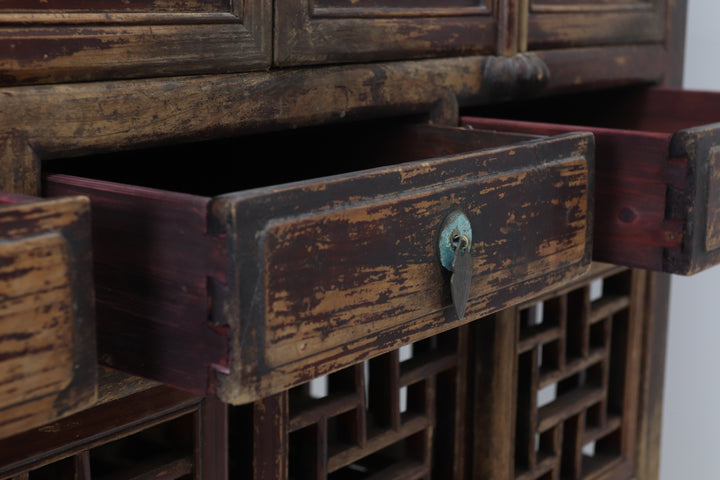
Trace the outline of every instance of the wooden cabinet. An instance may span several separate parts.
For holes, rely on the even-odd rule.
[[[89,201],[84,198],[69,198],[46,200],[16,195],[1,195],[0,200],[0,318],[0,439],[68,415],[92,405],[96,397],[96,368],[95,333],[89,221]]]
[[[5,1],[0,8],[0,85],[68,82],[190,74],[236,72],[265,68],[270,65],[271,6],[268,0],[188,0],[178,1],[156,0],[126,1],[114,0],[87,2],[70,0],[30,1]]]
[[[190,396],[150,382],[119,404],[111,400],[34,431],[18,432],[85,407],[93,401],[94,331],[77,311],[71,346],[54,338],[68,339],[69,313],[58,323],[28,314],[33,332],[49,331],[61,355],[53,365],[59,387],[41,400],[20,411],[35,418],[1,435],[0,478],[99,477],[113,469],[92,467],[93,458],[111,465],[122,453],[98,444],[149,429],[164,441],[140,475],[170,478],[243,476],[256,479],[432,478],[653,480],[657,475],[668,276],[595,262],[608,245],[624,255],[605,259],[633,266],[650,257],[654,268],[690,273],[717,262],[715,133],[711,109],[654,134],[627,123],[646,110],[648,117],[683,118],[674,105],[695,104],[691,95],[656,98],[666,111],[647,110],[648,84],[675,83],[680,76],[684,1],[403,1],[103,1],[51,1],[6,3],[0,9],[0,83],[0,191],[72,198],[8,205],[8,209],[47,205],[50,215],[19,236],[0,229],[0,254],[24,264],[0,291],[0,302],[25,270],[69,276],[56,303],[65,309],[87,307],[96,295],[98,362],[190,391]],[[440,243],[445,222],[459,211],[466,217],[473,237],[464,277],[443,268]],[[514,125],[535,120],[545,125],[517,131],[460,126],[460,118],[497,109]],[[600,111],[623,86],[633,86],[620,103],[631,111],[606,117],[607,124],[573,121]],[[62,204],[86,221],[89,200],[92,228],[50,230]],[[16,355],[16,328],[7,337],[0,332],[0,385],[16,371],[3,368],[4,354]],[[642,178],[645,205],[625,204],[625,181]],[[22,300],[43,311],[43,283],[22,281],[29,289]],[[605,154],[607,129],[626,147],[621,162]],[[22,401],[5,392],[0,401],[0,426]],[[635,228],[626,238],[601,233],[611,219]],[[460,284],[468,288],[466,309],[454,308]],[[124,384],[104,377],[99,390],[124,390]],[[176,436],[152,427],[167,420]],[[147,416],[133,398],[154,404]],[[638,245],[660,232],[650,250]],[[76,289],[75,279],[91,279],[94,284]],[[326,393],[312,392],[325,379]]]
[[[482,55],[510,56],[528,51],[585,47],[597,47],[607,58],[604,75],[628,80],[629,72],[640,72],[647,80],[659,73],[654,68],[633,69],[631,64],[640,58],[649,63],[662,62],[662,51],[668,40],[665,25],[669,9],[674,12],[674,3],[663,0],[609,0],[601,2],[552,0],[466,0],[409,2],[405,0],[369,1],[322,0],[318,1],[264,0],[203,1],[189,0],[178,2],[147,0],[130,2],[107,0],[87,6],[84,2],[59,0],[24,2],[5,2],[0,8],[0,85],[40,84],[204,74],[234,73],[280,67]],[[616,47],[638,46],[640,51],[615,51]]]
[[[183,145],[184,153],[210,154],[216,161],[207,161],[201,178],[192,161],[170,163],[157,178],[137,174],[145,161],[161,156],[174,158],[178,150],[138,152],[139,162],[124,164],[140,187],[64,175],[47,176],[46,195],[87,195],[93,204],[99,326],[99,350],[103,363],[198,393],[216,392],[225,402],[246,403],[308,381],[308,371],[318,376],[467,322],[577,276],[589,267],[593,187],[592,138],[582,134],[547,139],[422,125],[398,128],[392,124],[381,127],[353,125],[343,128],[236,139],[230,143]],[[453,307],[450,266],[442,263],[443,246],[438,244],[446,218],[457,210],[466,217],[472,262],[467,309],[461,319]],[[313,166],[293,165],[305,151],[319,165],[342,161],[335,169],[376,168],[303,181],[297,175],[312,175]],[[111,157],[63,163],[72,171],[93,175],[93,165],[104,164],[105,169],[94,169],[96,177],[118,180]],[[286,171],[245,176],[244,167],[233,165],[232,157],[240,153],[251,162],[275,161]]]

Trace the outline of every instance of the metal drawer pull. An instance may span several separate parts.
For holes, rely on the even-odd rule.
[[[441,230],[439,250],[441,263],[443,267],[452,272],[450,282],[452,299],[458,318],[463,319],[469,295],[472,276],[472,258],[470,252],[472,240],[472,232],[470,223],[467,217],[460,211],[453,211],[446,219]]]

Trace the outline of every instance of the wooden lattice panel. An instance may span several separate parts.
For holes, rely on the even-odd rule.
[[[591,281],[521,307],[517,311],[517,369],[515,427],[515,479],[555,479],[628,478],[632,472],[642,341],[642,320],[639,310],[642,304],[644,273],[625,270],[613,270]]]
[[[231,432],[236,431],[249,416],[253,425],[254,478],[329,479],[406,479],[453,478],[462,468],[465,429],[463,420],[467,355],[467,327],[461,327],[371,359],[255,403],[250,414],[245,407],[231,407]],[[237,444],[242,445],[244,441],[238,438]],[[231,444],[231,463],[234,450]],[[240,473],[246,470],[239,464]]]

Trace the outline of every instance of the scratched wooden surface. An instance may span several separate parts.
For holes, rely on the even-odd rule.
[[[89,206],[86,199],[76,198],[40,201],[25,197],[3,195],[0,199],[0,229],[3,233],[0,243],[0,371],[0,438],[61,418],[90,405],[96,398],[96,360],[89,246]]]
[[[666,35],[666,25],[665,18],[668,1],[662,0],[639,1],[613,0],[590,1],[582,0],[528,0],[525,7],[529,10],[527,21],[527,45],[529,49],[549,49],[573,46],[591,46],[596,45],[658,43],[663,41]]]
[[[499,28],[499,20],[494,10],[504,8],[486,0],[471,2],[425,1],[421,3],[386,0],[367,2],[330,1],[312,2],[304,0],[293,2],[277,2],[276,6],[274,63],[279,66],[292,66],[322,63],[340,63],[475,54],[495,54]]]
[[[229,376],[219,375],[219,395],[231,403],[271,393],[410,342],[459,325],[546,288],[550,282],[571,278],[585,268],[590,239],[586,226],[593,213],[588,209],[592,188],[588,137],[582,135],[494,148],[419,163],[372,171],[362,175],[350,175],[221,197],[213,204],[214,227],[228,236],[228,256],[233,260],[228,271],[226,306],[232,342]],[[465,319],[458,321],[451,309],[446,276],[438,263],[434,243],[444,217],[456,207],[465,211],[477,232],[470,300]]]
[[[60,0],[48,5],[44,2],[3,2],[0,9],[0,84],[6,85],[73,82],[82,81],[165,76],[187,74],[240,72],[267,68],[270,64],[271,2],[264,0],[238,2],[198,1],[169,2],[158,0],[129,3],[112,0],[95,1],[90,7],[72,1]]]

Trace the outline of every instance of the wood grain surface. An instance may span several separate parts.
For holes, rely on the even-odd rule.
[[[89,246],[88,203],[86,199],[76,198],[41,201],[27,197],[4,195],[0,201],[0,230],[3,234],[0,244],[0,366],[0,438],[61,418],[90,405],[96,398],[96,357]]]
[[[593,213],[587,208],[593,195],[589,136],[579,134],[545,140],[538,140],[381,169],[229,195],[217,198],[212,207],[215,227],[227,235],[230,266],[225,310],[232,334],[230,375],[218,374],[220,397],[232,403],[280,390],[420,338],[451,328],[546,288],[550,282],[573,277],[586,269],[591,236],[587,229]],[[437,260],[434,243],[445,215],[457,208],[463,210],[477,230],[473,253],[473,278],[466,318],[461,322],[451,313],[447,277]]]

